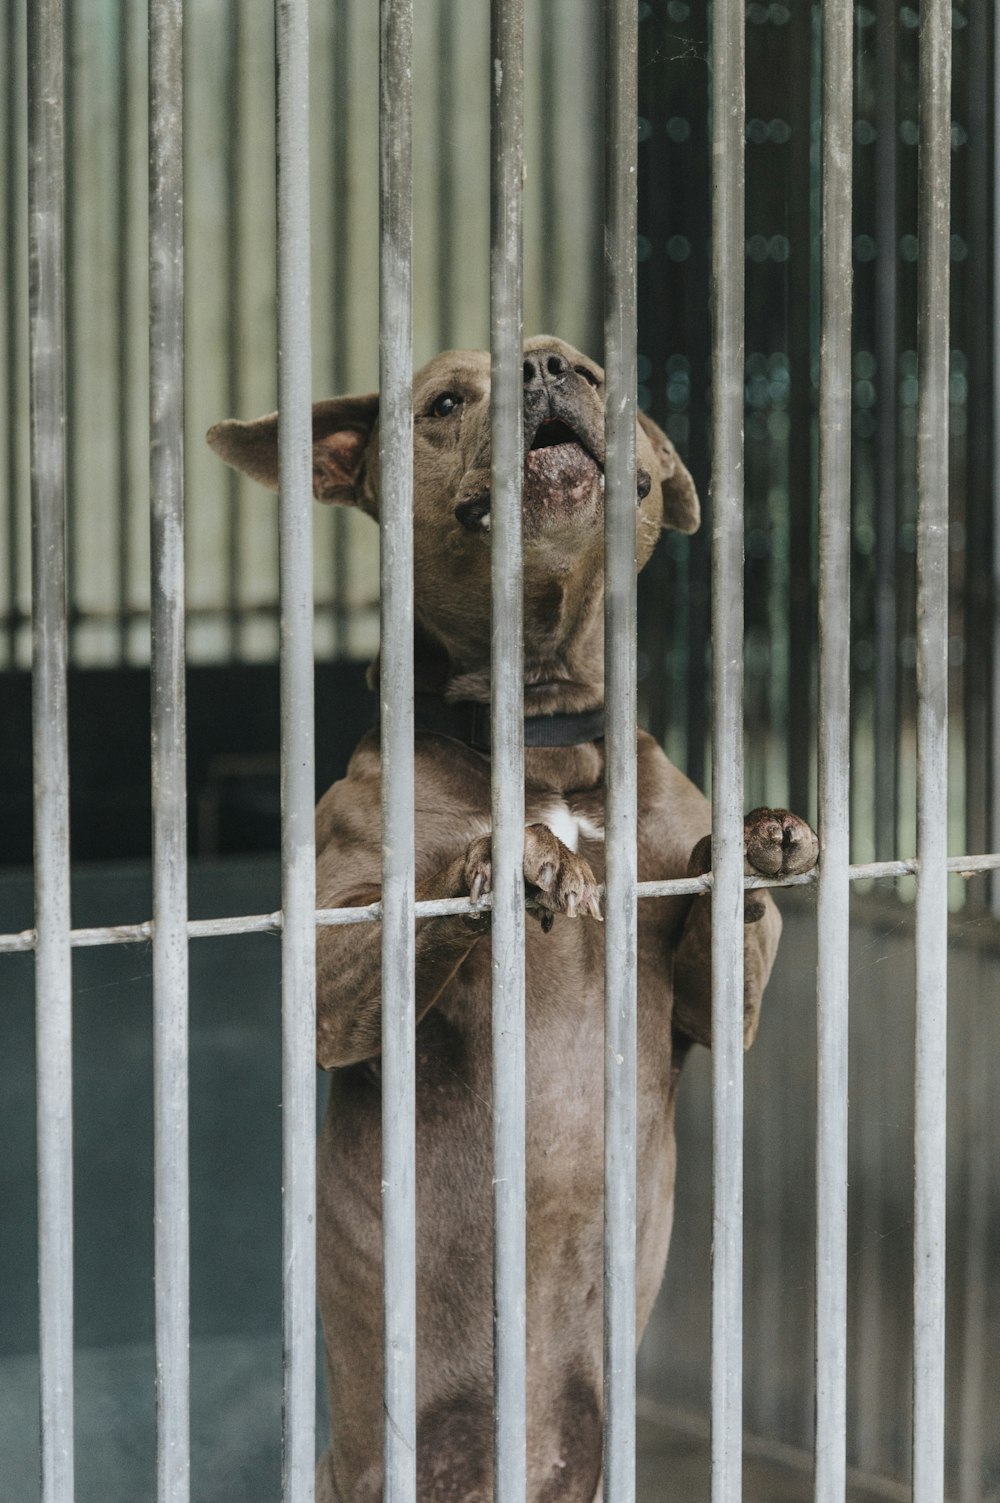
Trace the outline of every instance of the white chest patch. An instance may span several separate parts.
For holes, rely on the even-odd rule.
[[[565,803],[561,801],[550,806],[539,814],[538,822],[542,823],[571,851],[575,853],[578,849],[580,838],[603,841],[604,837],[603,827],[584,816],[574,814]]]

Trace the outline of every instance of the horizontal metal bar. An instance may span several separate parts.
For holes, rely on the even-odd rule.
[[[257,933],[279,934],[284,926],[280,909],[271,913],[189,921],[187,932],[190,939],[224,937]],[[149,942],[155,929],[151,919],[133,924],[75,929],[70,933],[70,944],[76,948]],[[712,872],[700,876],[638,883],[636,891],[639,899],[697,895],[711,892],[713,884]],[[492,897],[488,895],[478,900],[459,898],[419,901],[414,906],[416,919],[481,913],[492,908]],[[891,861],[856,864],[847,869],[849,881],[893,879],[917,874],[918,864],[916,857]],[[315,921],[320,928],[380,921],[383,913],[380,901],[368,905],[316,910]],[[947,858],[947,872],[967,878],[1000,869],[1000,852]],[[818,882],[818,869],[807,873],[780,878],[744,877],[744,891],[810,886]],[[0,954],[29,952],[36,947],[36,930],[30,929],[0,934]],[[597,892],[603,898],[603,885]]]

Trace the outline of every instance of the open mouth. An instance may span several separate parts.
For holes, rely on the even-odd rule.
[[[547,418],[539,424],[528,452],[532,452],[547,448],[559,447],[570,444],[584,448],[577,434],[560,418]]]
[[[524,493],[526,506],[536,513],[569,516],[587,507],[603,480],[602,466],[576,432],[562,418],[550,417],[539,423],[524,458]]]
[[[562,417],[546,417],[538,425],[524,456],[524,499],[526,508],[536,515],[567,516],[580,513],[591,504],[598,489],[603,489],[605,467],[579,435]],[[491,524],[489,491],[485,489],[463,497],[455,508],[456,519],[467,531],[488,532]],[[637,502],[641,502],[650,489],[649,476],[641,468],[637,473]]]
[[[540,422],[525,456],[527,474],[538,464],[530,457],[540,451],[556,450],[560,453],[546,455],[546,468],[551,467],[552,462],[569,461],[574,451],[585,456],[598,470],[602,469],[600,462],[570,425],[561,418],[551,417]]]

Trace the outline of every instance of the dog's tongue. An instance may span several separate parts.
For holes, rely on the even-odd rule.
[[[525,456],[524,467],[524,494],[526,503],[552,509],[572,510],[588,501],[592,496],[595,480],[600,473],[599,467],[589,453],[578,442],[566,442],[528,450]]]

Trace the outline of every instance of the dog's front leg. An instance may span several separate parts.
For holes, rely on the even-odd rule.
[[[328,1070],[378,1056],[381,1048],[381,924],[364,923],[318,929],[317,934],[317,1053],[320,1066]],[[481,937],[485,927],[483,918],[446,916],[418,919],[415,926],[416,1003],[417,1021],[432,1006]],[[415,887],[415,901],[469,896],[465,854]],[[381,888],[368,886],[338,900],[337,907],[366,905],[381,898]]]
[[[673,1024],[683,1035],[710,1047],[712,1034],[711,896],[694,897],[675,955]],[[779,877],[809,870],[817,862],[818,840],[808,824],[787,811],[762,808],[747,814],[744,823],[745,874]],[[744,1048],[749,1048],[756,1035],[763,991],[771,971],[781,930],[781,917],[768,891],[754,890],[746,893],[744,912]],[[689,875],[701,875],[711,869],[711,836],[706,836],[696,844],[689,860]]]
[[[378,1056],[381,1045],[381,927],[374,923],[320,928],[317,933],[317,1050],[320,1067],[330,1069]],[[568,850],[546,826],[534,823],[525,828],[524,877],[544,929],[551,927],[555,914],[600,916],[596,881],[587,861]],[[488,913],[418,919],[415,928],[416,1007],[417,1021],[432,1007],[490,925]],[[492,890],[491,839],[487,836],[473,839],[459,858],[415,886],[416,901],[470,896],[477,900]],[[335,907],[360,906],[379,900],[379,887],[361,888],[337,898]]]

